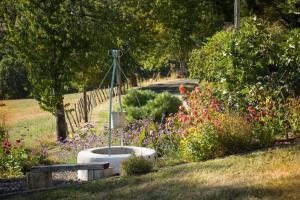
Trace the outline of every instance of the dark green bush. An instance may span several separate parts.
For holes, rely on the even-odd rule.
[[[155,121],[159,121],[162,119],[162,115],[164,114],[168,115],[172,113],[173,114],[177,112],[179,107],[182,103],[179,99],[167,92],[165,92],[157,95],[154,100],[149,101],[146,105],[146,109],[150,115]]]
[[[156,95],[153,91],[147,90],[139,90],[131,89],[133,90],[129,90],[129,91],[122,99],[122,103],[123,103],[125,108],[130,107],[140,107],[146,105],[148,101],[153,99],[157,96]]]
[[[132,155],[129,159],[122,162],[121,165],[121,175],[128,176],[133,175],[137,175],[149,173],[153,168],[153,166],[152,162],[149,161],[142,157],[137,157],[139,156]]]
[[[299,43],[300,33],[299,29],[285,30],[280,27],[275,27],[260,19],[252,18],[243,18],[240,31],[236,32],[232,29],[219,32],[212,36],[204,46],[193,51],[189,63],[191,77],[212,82],[222,83],[224,87],[222,93],[226,94],[231,91],[234,95],[240,94],[240,99],[244,99],[251,91],[254,87],[264,87],[264,90],[269,92],[269,94],[274,96],[278,95],[278,91],[285,93],[300,94],[300,47]]]
[[[126,110],[127,119],[130,121],[152,117],[155,121],[160,122],[164,114],[168,115],[169,114],[178,112],[178,108],[181,104],[181,101],[176,97],[167,92],[157,94],[151,91],[145,90],[146,91],[140,90],[132,90],[127,94],[123,98],[124,109]]]

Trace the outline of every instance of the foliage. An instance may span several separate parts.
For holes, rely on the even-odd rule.
[[[3,99],[11,99],[24,98],[29,96],[31,92],[32,88],[32,87],[28,79],[28,76],[25,68],[23,63],[19,60],[4,57],[0,62],[0,98]]]
[[[181,106],[179,111],[172,120],[173,126],[170,131],[179,134],[180,147],[180,151],[183,157],[188,160],[203,160],[229,154],[242,152],[257,148],[271,146],[274,142],[277,135],[279,137],[289,131],[286,121],[287,119],[280,111],[273,102],[268,104],[261,102],[260,106],[257,106],[257,110],[251,106],[243,105],[248,110],[244,112],[241,111],[237,112],[228,108],[221,104],[216,100],[215,91],[208,85],[202,87],[197,87],[190,93],[186,93],[187,106]]]
[[[297,98],[290,98],[288,101],[287,107],[289,119],[288,117],[288,123],[289,123],[291,127],[291,131],[297,136],[300,136],[300,101],[299,97]]]
[[[0,167],[1,177],[15,177],[24,175],[24,173],[29,171],[31,167],[32,166],[41,163],[45,162],[45,158],[47,155],[45,151],[40,151],[35,153],[27,149],[25,149],[23,140],[22,139],[18,139],[12,143],[9,140],[9,136],[6,132],[5,128],[0,123],[0,140],[1,144],[0,149]]]
[[[88,123],[85,124],[85,125],[78,129],[75,133],[70,135],[69,138],[63,141],[58,143],[58,148],[59,146],[60,151],[57,155],[57,159],[61,162],[62,161],[66,163],[76,163],[77,154],[81,151],[85,149],[98,147],[104,145],[105,137],[102,135],[97,134],[95,129],[93,125]]]
[[[244,3],[243,7],[247,7],[246,11],[247,12],[243,15],[251,13],[258,15],[260,17],[265,19],[269,21],[278,21],[287,27],[292,28],[299,27],[299,1],[297,0],[277,0],[267,1],[261,0],[258,0],[254,1],[246,1],[246,3],[242,2]]]
[[[234,104],[244,100],[247,95],[249,95],[259,88],[263,88],[272,97],[277,98],[279,94],[282,97],[286,97],[287,94],[299,94],[300,89],[299,52],[299,29],[283,30],[280,28],[276,28],[260,19],[255,18],[243,18],[241,26],[241,30],[237,32],[231,29],[217,33],[202,47],[193,51],[189,64],[192,77],[216,83],[222,88],[220,93],[226,96],[227,100]]]
[[[216,128],[212,125],[206,124],[202,126],[201,125],[201,130],[196,131],[193,133],[189,133],[187,137],[181,140],[181,145],[180,147],[182,155],[185,159],[197,161],[202,160],[213,158],[218,155],[219,145],[219,143],[217,139]]]
[[[252,149],[254,144],[252,143],[261,143],[261,142],[260,138],[255,141],[255,136],[253,132],[254,131],[253,124],[247,120],[246,121],[244,115],[233,112],[229,112],[231,113],[226,113],[222,114],[221,119],[220,125],[217,129],[218,136],[218,140],[221,145],[221,152],[226,155],[235,153],[244,152]]]
[[[70,84],[72,80],[76,79],[76,75],[85,67],[97,61],[97,56],[100,51],[99,40],[106,36],[103,31],[99,36],[98,25],[89,14],[96,12],[98,7],[91,1],[71,1],[65,0],[61,1],[41,2],[37,0],[30,0],[28,1],[19,1],[14,3],[12,9],[7,9],[4,15],[7,31],[5,37],[7,53],[22,59],[28,71],[31,83],[33,87],[33,95],[43,109],[52,113],[57,117],[57,137],[60,141],[66,138],[66,131],[63,100],[64,88]],[[102,44],[106,44],[103,40]]]
[[[151,161],[149,161],[143,157],[142,156],[138,156],[132,155],[126,160],[122,161],[121,166],[121,175],[127,176],[145,174],[151,172],[153,165]]]
[[[167,92],[164,92],[157,95],[156,98],[150,101],[146,104],[146,109],[150,114],[149,116],[153,118],[155,121],[159,121],[163,119],[162,118],[167,116],[171,114],[173,114],[177,112],[180,105],[181,105],[181,101],[178,98]]]
[[[138,34],[140,37],[134,37],[137,35],[125,38],[121,36],[122,42],[129,46],[133,46],[136,48],[130,50],[131,55],[139,61],[144,67],[152,69],[160,66],[170,60],[177,60],[181,66],[185,66],[191,50],[196,46],[200,45],[202,41],[204,41],[206,37],[212,35],[214,31],[220,29],[222,25],[221,21],[223,17],[223,13],[218,9],[224,5],[223,1],[186,1],[172,0],[146,1],[142,2],[138,0],[133,0],[129,2],[123,1],[118,6],[122,11],[128,22],[122,24],[129,24],[126,26],[122,25],[122,31],[127,30],[124,35],[129,33]]]
[[[178,108],[181,103],[179,99],[167,92],[156,94],[154,92],[146,90],[145,91],[141,90],[132,90],[123,97],[123,102],[127,117],[129,121],[147,118],[151,117],[158,122],[162,120],[162,118],[178,111]]]
[[[179,136],[177,133],[169,131],[172,126],[172,122],[168,120],[168,124],[164,125],[165,124],[159,124],[148,118],[149,119],[136,120],[130,123],[122,130],[124,137],[124,144],[128,145],[132,145],[143,146],[153,148],[156,152],[158,156],[170,155],[175,152],[177,152],[179,141]]]
[[[125,144],[130,145],[146,146],[155,149],[159,156],[173,156],[180,153],[182,157],[187,160],[204,160],[220,156],[248,151],[253,149],[271,146],[275,142],[276,138],[281,138],[291,131],[292,126],[295,131],[300,127],[297,125],[298,108],[296,99],[291,99],[288,104],[284,104],[274,101],[263,93],[259,93],[253,96],[258,98],[249,100],[252,104],[245,103],[239,106],[244,107],[237,111],[233,108],[225,106],[226,100],[220,98],[218,88],[213,88],[208,84],[198,86],[190,93],[182,84],[179,89],[185,97],[186,103],[180,106],[178,112],[167,117],[164,123],[159,124],[150,119],[145,119],[131,122],[126,128],[122,129]]]
[[[140,107],[145,105],[149,102],[147,101],[154,99],[156,95],[153,91],[147,90],[142,90],[130,89],[127,94],[122,98],[122,103],[123,103],[125,108],[128,107]]]

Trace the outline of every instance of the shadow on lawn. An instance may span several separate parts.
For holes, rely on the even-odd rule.
[[[253,185],[250,183],[237,184],[237,185],[221,183],[208,184],[206,179],[196,180],[190,180],[182,175],[188,171],[181,172],[182,174],[176,174],[178,170],[172,171],[173,174],[165,173],[154,173],[149,175],[137,176],[133,177],[111,178],[104,181],[98,181],[94,183],[61,190],[56,190],[34,194],[27,196],[27,199],[83,199],[131,199],[189,199],[203,199],[207,200],[226,199],[287,199],[297,199],[297,193],[299,185],[300,176],[288,177],[278,180],[278,185],[271,180],[264,184],[257,183]],[[215,170],[226,167],[221,165],[215,165]],[[282,185],[283,183],[285,187],[277,187]]]
[[[89,199],[106,199],[104,200],[113,199],[157,199],[188,199],[186,200],[195,199],[215,200],[218,199],[258,199],[265,198],[272,199],[275,197],[285,196],[284,191],[271,187],[235,186],[230,185],[228,186],[207,186],[186,181],[174,181],[170,180],[166,181],[161,181],[160,183],[152,182],[154,180],[147,178],[137,179],[128,182],[124,180],[121,180],[116,184],[112,182],[104,185],[102,184],[92,184],[62,191],[63,190],[44,193],[42,197],[40,194],[31,195],[30,199]]]

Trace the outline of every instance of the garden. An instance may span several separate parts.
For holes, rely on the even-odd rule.
[[[55,4],[33,0],[14,2],[4,0],[0,5],[0,186],[0,196],[17,199],[187,199],[299,199],[300,153],[300,51],[299,6],[298,1],[278,0],[267,3],[263,1],[252,2],[248,1],[241,2],[241,18],[235,24],[231,23],[234,5],[228,1],[175,1],[171,0],[150,2],[88,1],[59,1]],[[107,147],[111,157],[111,146],[146,148],[155,151],[154,159],[131,152],[127,159],[121,162],[120,171],[101,180],[85,181],[79,180],[77,171],[52,173],[54,190],[34,189],[28,196],[19,193],[28,191],[26,177],[34,166],[77,166],[80,152],[91,148]],[[112,111],[124,114],[124,123],[115,129],[112,124]]]

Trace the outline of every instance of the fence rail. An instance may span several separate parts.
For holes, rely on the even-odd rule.
[[[87,112],[88,121],[91,120],[91,114],[93,110],[98,104],[102,104],[103,103],[109,99],[109,87],[105,88],[104,86],[103,88],[99,88],[91,91],[87,91],[86,98],[86,106],[84,103],[84,99],[83,95],[76,103],[72,104],[66,104],[65,106],[65,110],[68,127],[72,132],[76,132],[76,127],[80,127],[85,118],[85,108]],[[151,83],[156,82],[160,79],[161,79],[160,73],[156,73],[158,74],[154,74],[152,78],[148,80],[147,79],[139,78],[137,80],[137,87],[141,87],[146,85],[147,84]],[[120,94],[124,94],[132,87],[128,82],[124,82],[120,87]],[[118,86],[117,86],[113,88],[113,97],[115,97],[118,93]]]

